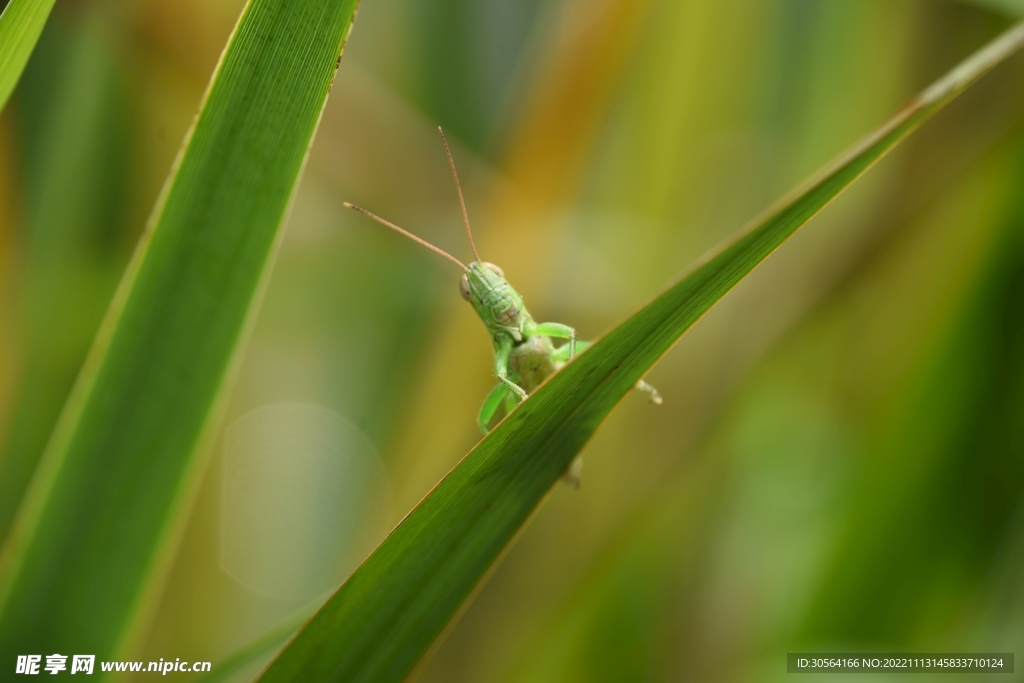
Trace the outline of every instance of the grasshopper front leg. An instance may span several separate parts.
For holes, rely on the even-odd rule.
[[[524,390],[508,378],[508,365],[509,359],[513,346],[513,340],[509,336],[501,335],[496,338],[495,343],[495,373],[500,382],[505,385],[517,394],[521,400],[526,400],[528,396],[525,390]]]
[[[558,362],[568,362],[570,359],[570,344],[563,344],[552,353],[552,360]],[[577,341],[575,351],[577,352],[581,352],[587,349],[594,342],[586,341]]]
[[[574,328],[560,323],[550,322],[532,325],[532,327],[525,330],[527,334],[567,339],[569,340],[568,347],[569,361],[575,356],[576,348],[576,333]]]
[[[649,402],[656,405],[661,405],[664,401],[656,388],[641,379],[637,381],[633,388],[646,394],[647,394]]]

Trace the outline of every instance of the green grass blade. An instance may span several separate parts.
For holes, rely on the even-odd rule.
[[[13,661],[16,654],[30,652],[90,653],[107,660],[132,649],[151,614],[203,464],[204,445],[219,412],[223,388],[237,362],[237,350],[249,327],[281,233],[280,229],[322,111],[344,41],[354,17],[357,0],[250,0],[223,54],[191,130],[34,477],[0,556],[0,661]]]
[[[80,23],[50,22],[26,70],[26,87],[20,88],[17,114],[21,124],[21,155],[26,169],[24,227],[26,261],[17,288],[24,313],[20,334],[25,354],[18,360],[19,376],[7,434],[0,438],[0,539],[4,539],[96,332],[125,264],[110,237],[122,235],[126,219],[115,200],[129,185],[129,147],[127,102],[99,13],[95,10]]]
[[[54,4],[54,0],[11,0],[0,16],[0,110],[2,110],[15,87],[41,34],[47,18]]]
[[[685,277],[607,335],[548,382],[474,448],[405,519],[323,607],[264,673],[262,683],[300,680],[382,682],[406,678],[595,430],[634,383],[716,302],[795,231],[931,115],[988,70],[1018,49],[1024,41],[1023,23],[998,38],[919,95],[890,120],[761,216],[737,237],[692,269]]]

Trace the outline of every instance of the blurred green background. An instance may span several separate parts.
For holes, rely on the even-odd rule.
[[[364,0],[328,103],[220,440],[140,659],[220,660],[324,597],[480,437],[474,416],[493,383],[487,334],[457,293],[458,273],[442,259],[342,208],[343,200],[359,203],[465,259],[470,255],[436,125],[443,125],[453,145],[481,255],[501,265],[536,317],[570,324],[589,339],[621,320],[702,254],[1023,13],[1024,2],[918,0]],[[660,408],[629,395],[586,450],[581,490],[558,487],[422,670],[418,680],[442,682],[782,680],[787,651],[1011,651],[1024,641],[1024,60],[1019,56],[986,77],[835,202],[716,307],[649,375],[666,399]],[[9,522],[239,11],[241,0],[59,0],[14,98],[0,117],[0,534]],[[234,678],[248,681],[265,657]]]

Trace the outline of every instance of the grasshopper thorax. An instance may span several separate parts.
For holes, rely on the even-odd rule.
[[[460,294],[473,305],[481,320],[493,335],[501,333],[508,334],[517,342],[522,341],[523,324],[528,317],[522,299],[505,278],[502,270],[496,265],[480,261],[474,261],[469,264],[460,281]]]

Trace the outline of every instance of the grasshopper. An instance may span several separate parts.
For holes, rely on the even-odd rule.
[[[439,129],[457,191],[469,244],[475,260],[466,265],[450,254],[385,219],[349,202],[344,205],[398,232],[456,264],[463,272],[460,282],[460,293],[465,300],[471,303],[492,339],[494,350],[494,372],[499,382],[486,398],[478,416],[478,424],[485,435],[489,430],[489,424],[504,403],[506,414],[522,401],[547,378],[573,359],[576,353],[588,347],[590,342],[577,340],[575,328],[558,322],[536,322],[527,310],[522,298],[507,280],[501,268],[491,263],[482,261],[475,247],[465,202],[451,151],[442,129]],[[640,379],[634,387],[646,393],[653,404],[662,404],[662,398],[655,388]],[[571,482],[578,484],[578,458],[564,476]],[[553,345],[552,338],[568,340],[557,348]]]

